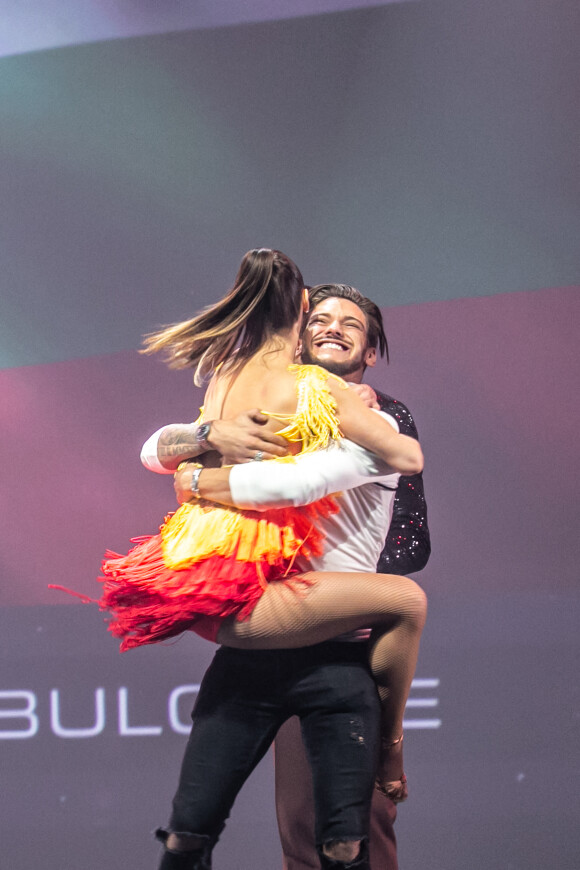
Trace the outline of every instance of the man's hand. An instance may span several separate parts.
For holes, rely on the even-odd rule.
[[[254,460],[258,457],[262,459],[270,459],[276,456],[284,456],[288,454],[288,442],[280,436],[268,431],[266,425],[270,419],[267,415],[263,414],[256,408],[242,413],[232,420],[212,420],[208,441],[210,446],[222,455],[224,464],[237,464]]]
[[[348,386],[358,395],[369,408],[373,409],[380,410],[380,406],[378,402],[377,394],[371,386],[365,384],[349,383]]]

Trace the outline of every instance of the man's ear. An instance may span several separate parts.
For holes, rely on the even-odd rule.
[[[306,314],[310,311],[310,307],[309,292],[307,288],[304,288],[303,292],[302,307],[304,313]]]
[[[365,366],[369,367],[373,367],[376,365],[377,357],[376,348],[368,348],[365,352],[364,358],[364,362]]]

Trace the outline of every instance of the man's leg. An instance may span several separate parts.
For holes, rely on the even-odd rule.
[[[223,828],[237,794],[270,745],[283,717],[269,693],[269,686],[275,687],[275,673],[270,668],[271,662],[264,654],[259,658],[253,653],[219,650],[203,680],[193,713],[194,724],[187,744],[168,829],[156,833],[165,846],[160,870],[205,870],[211,866],[211,852]]]
[[[378,751],[379,723],[379,700],[376,686],[369,672],[364,645],[331,643],[293,651],[295,678],[288,700],[290,708],[299,715],[307,753],[313,773],[312,779],[315,811],[314,838],[316,848],[309,868],[358,868],[368,870],[368,836],[370,803],[373,789]]]
[[[394,826],[397,814],[397,808],[394,802],[374,788],[371,809],[370,840],[369,839],[371,868],[378,870],[398,870],[397,847]]]
[[[276,808],[280,837],[283,853],[283,870],[319,870],[320,864],[315,842],[314,803],[312,777],[303,742],[298,718],[293,718],[282,726],[276,738],[275,768],[276,796]],[[396,843],[393,826],[396,816],[396,806],[387,798],[373,790],[371,814],[370,841],[371,866],[377,870],[398,870]],[[352,646],[332,644],[335,649],[352,650]],[[311,648],[311,653],[320,656],[320,650],[327,645]],[[311,664],[323,665],[323,659],[312,659]]]
[[[312,777],[304,746],[298,717],[292,717],[280,728],[275,741],[275,792],[278,827],[283,854],[283,870],[319,870],[320,864],[315,845],[314,820],[314,803]]]

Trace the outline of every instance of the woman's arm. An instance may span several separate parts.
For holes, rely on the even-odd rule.
[[[299,506],[313,502],[327,495],[373,482],[380,482],[385,486],[396,489],[399,475],[378,458],[353,442],[343,441],[324,450],[296,456],[291,462],[248,463],[220,469],[204,469],[198,477],[198,494],[214,502],[255,510],[265,510],[271,507]],[[191,489],[193,467],[185,467],[175,474],[175,490],[179,502],[183,503],[196,498]],[[379,414],[372,412],[378,421]]]
[[[378,456],[394,470],[405,475],[417,474],[423,470],[423,454],[419,444],[414,438],[397,433],[387,422],[366,406],[356,393],[341,379],[331,376],[328,381],[328,387],[336,402],[341,431],[344,437],[365,448]]]

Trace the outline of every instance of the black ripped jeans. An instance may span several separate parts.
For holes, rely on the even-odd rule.
[[[314,785],[317,847],[336,840],[364,840],[368,838],[369,814],[378,752],[380,709],[376,687],[368,668],[366,643],[329,642],[305,648],[288,650],[244,651],[221,647],[204,677],[192,715],[194,724],[186,749],[168,831],[207,836],[212,846],[217,841],[239,791],[272,742],[279,727],[290,716],[299,715],[305,744],[312,769]]]

